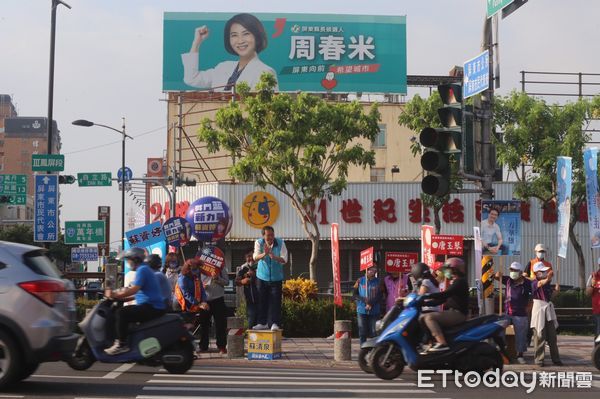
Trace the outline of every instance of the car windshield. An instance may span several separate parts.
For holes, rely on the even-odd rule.
[[[23,255],[24,263],[33,271],[37,274],[57,278],[61,278],[61,274],[55,265],[42,251],[38,250],[33,250],[35,251],[28,252]]]

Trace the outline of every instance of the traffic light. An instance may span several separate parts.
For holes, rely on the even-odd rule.
[[[424,170],[430,172],[423,180],[421,186],[424,193],[435,196],[442,197],[450,193],[450,182],[452,173],[453,161],[460,160],[462,145],[463,108],[462,101],[462,88],[460,84],[446,84],[438,86],[438,92],[445,106],[437,110],[442,128],[427,127],[420,132],[419,140],[424,149],[421,159],[421,164]]]
[[[196,186],[196,181],[189,178],[178,178],[177,181],[177,186],[184,186],[182,185],[189,186]]]
[[[59,175],[59,180],[58,178],[59,184],[73,184],[76,182],[76,178],[72,175]]]

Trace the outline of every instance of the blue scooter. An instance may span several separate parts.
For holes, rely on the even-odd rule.
[[[68,365],[75,370],[86,370],[96,361],[107,363],[137,363],[150,366],[156,366],[163,365],[168,372],[176,374],[182,374],[186,372],[192,367],[194,359],[193,337],[184,326],[182,318],[176,314],[167,314],[144,323],[130,324],[128,338],[128,345],[131,351],[117,355],[107,355],[103,350],[111,345],[114,339],[114,313],[116,308],[123,304],[107,299],[95,306],[79,325],[84,335],[80,339],[73,355],[67,361]]]
[[[426,297],[412,293],[405,298],[403,311],[380,335],[371,354],[371,366],[375,375],[382,379],[389,380],[397,378],[403,371],[406,364],[413,370],[424,369],[449,369],[463,371],[478,371],[482,372],[489,369],[502,369],[504,364],[503,357],[506,353],[502,334],[510,322],[505,318],[494,314],[473,319],[444,331],[444,335],[449,345],[449,350],[444,352],[420,354],[418,349],[425,333],[422,329],[418,320],[421,313],[421,308]],[[491,338],[495,341],[495,346],[483,341]]]

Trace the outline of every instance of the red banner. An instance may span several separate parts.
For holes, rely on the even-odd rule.
[[[341,287],[340,263],[339,250],[339,227],[337,223],[331,223],[331,241],[332,263],[333,284],[334,298],[334,304],[339,307],[343,306]]]
[[[200,268],[200,272],[204,275],[208,277],[212,278],[219,275],[221,271],[225,264],[224,253],[220,248],[211,245],[203,248],[195,257],[198,258],[204,263]]]
[[[360,252],[360,271],[363,271],[373,266],[373,261],[374,249],[375,248],[371,247],[367,249]]]
[[[463,254],[463,245],[464,237],[461,235],[433,235],[432,238],[431,249],[431,253],[435,255],[462,256]]]
[[[386,252],[385,259],[385,272],[397,272],[406,273],[410,272],[412,266],[418,262],[418,253],[400,252]]]
[[[435,230],[433,226],[426,225],[421,225],[421,261],[431,267],[435,261],[435,257],[431,251],[432,237],[434,234]]]

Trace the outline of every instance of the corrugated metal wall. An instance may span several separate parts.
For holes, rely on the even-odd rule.
[[[340,223],[340,239],[345,240],[390,240],[407,239],[418,240],[420,236],[420,224],[409,222],[408,206],[411,199],[420,198],[420,183],[351,183],[341,196],[333,198],[327,205],[327,219],[329,223],[336,222]],[[225,184],[209,183],[191,187],[179,187],[177,202],[185,200],[191,202],[203,196],[215,196],[229,203],[234,219],[232,230],[228,238],[232,240],[252,241],[260,235],[260,231],[246,224],[242,216],[244,199],[249,193],[262,190],[251,184]],[[533,255],[533,247],[539,242],[546,244],[549,249],[549,259],[556,264],[557,224],[544,224],[540,202],[531,200],[531,222],[522,222],[522,255],[518,257],[511,257],[504,260],[505,269],[513,261],[527,262]],[[281,210],[278,220],[273,225],[278,236],[291,240],[305,240],[305,235],[296,212],[290,205],[286,197],[271,188],[264,190],[270,193],[278,200]],[[463,235],[470,238],[473,234],[472,227],[479,224],[475,217],[475,203],[479,198],[477,194],[462,194],[453,196],[460,199],[464,208],[464,223],[442,223],[442,233]],[[377,224],[373,220],[373,202],[378,199],[384,200],[388,198],[394,199],[397,221],[393,223],[382,222]],[[577,257],[571,244],[567,260],[561,260],[560,277],[561,284],[578,285]],[[600,252],[593,255],[590,249],[588,227],[587,223],[578,223],[574,231],[582,244],[586,260],[586,275],[590,273]],[[341,216],[342,200],[357,199],[362,206],[362,223],[350,224],[343,221]],[[513,200],[513,183],[499,183],[494,186],[496,200]],[[326,245],[321,245],[324,250],[319,257],[319,270],[330,275],[330,263]],[[153,188],[149,203],[166,202],[168,197],[162,188]],[[309,254],[297,249],[293,254],[294,264],[307,264]],[[322,225],[320,229],[322,238],[328,238],[330,233],[329,225]],[[474,264],[474,254],[468,253],[470,266]],[[475,268],[470,267],[470,276],[474,280]]]

